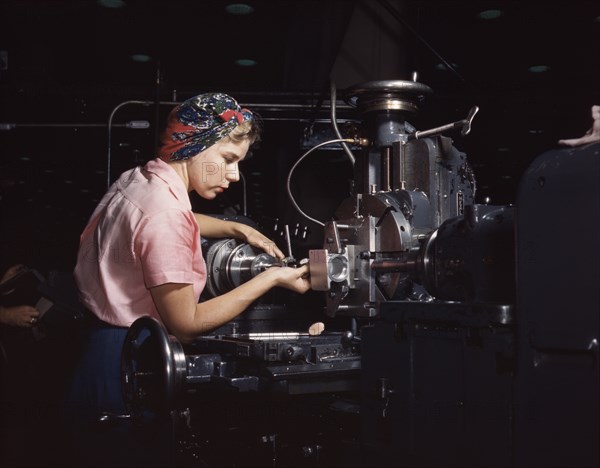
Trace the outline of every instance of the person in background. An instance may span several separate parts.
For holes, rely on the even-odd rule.
[[[36,308],[25,303],[28,297],[16,292],[12,285],[5,284],[28,269],[23,265],[16,264],[6,269],[0,281],[0,427],[0,466],[32,466],[35,462],[32,453],[27,451],[27,441],[36,436],[37,428],[30,414],[37,408],[38,401],[35,397],[33,387],[39,382],[35,379],[37,368],[37,344],[32,335],[32,329],[37,323],[40,313]]]
[[[31,328],[36,324],[40,313],[37,309],[30,305],[0,306],[0,324],[12,327],[16,327]],[[22,265],[18,264],[8,268],[0,280],[0,286],[15,276],[20,272],[26,268]]]

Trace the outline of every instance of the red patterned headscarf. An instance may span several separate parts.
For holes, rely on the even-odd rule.
[[[251,111],[241,108],[235,99],[225,94],[219,93],[210,93],[196,96],[187,100],[173,109],[168,116],[166,128],[161,137],[161,145],[158,156],[165,161],[173,161],[189,159],[213,145],[223,138],[230,134],[233,129],[245,121],[251,121],[254,117]]]

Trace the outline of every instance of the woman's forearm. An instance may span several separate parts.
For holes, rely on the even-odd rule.
[[[302,294],[310,289],[310,281],[308,277],[308,265],[299,268],[275,267],[268,269],[229,292],[222,295],[200,303],[196,303],[192,285],[169,283],[155,287],[150,290],[157,309],[167,329],[182,342],[190,342],[198,336],[211,331],[229,322],[243,312],[255,301],[274,287],[283,287],[292,291]]]
[[[195,218],[200,228],[201,235],[208,238],[232,237],[245,239],[245,232],[249,227],[241,223],[223,220],[215,217],[196,213],[194,213]]]
[[[159,314],[167,328],[174,335],[182,342],[189,342],[198,336],[211,331],[229,322],[245,310],[256,300],[278,284],[276,271],[267,270],[231,291],[222,295],[200,303],[195,302],[192,285],[171,283],[151,288],[151,293]]]

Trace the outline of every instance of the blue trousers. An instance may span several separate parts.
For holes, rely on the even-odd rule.
[[[97,418],[102,412],[119,413],[125,413],[126,409],[121,390],[121,353],[126,334],[127,328],[116,327],[105,324],[95,319],[86,331],[81,358],[74,371],[66,399],[66,411],[75,410],[79,413],[79,417]]]

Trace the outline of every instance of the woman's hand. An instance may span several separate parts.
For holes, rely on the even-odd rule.
[[[242,231],[243,236],[243,240],[247,243],[264,251],[270,255],[279,259],[282,260],[285,256],[275,243],[271,240],[255,229],[249,226],[245,226],[245,227]]]
[[[22,306],[4,307],[0,307],[0,323],[2,323],[10,326],[27,327],[33,327],[37,322],[40,312],[33,307],[26,305],[20,305]]]
[[[240,239],[253,246],[258,248],[279,259],[283,259],[285,256],[272,240],[271,240],[252,227],[242,223],[219,219],[211,216],[194,213],[195,218],[200,228],[200,232],[203,237],[212,238],[232,237]]]
[[[311,289],[311,285],[309,275],[309,269],[307,264],[299,268],[285,267],[270,267],[265,273],[269,272],[275,276],[276,285],[293,291],[302,294]]]

